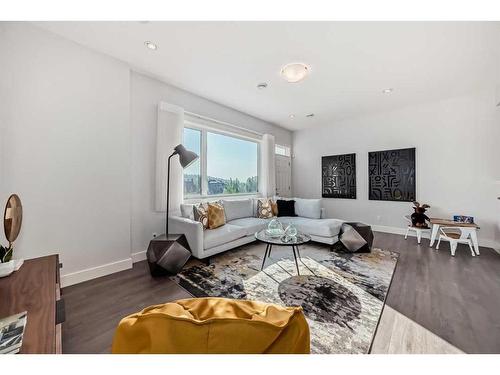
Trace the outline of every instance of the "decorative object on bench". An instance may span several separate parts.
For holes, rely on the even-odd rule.
[[[17,260],[12,260],[13,250],[13,244],[19,235],[22,223],[23,213],[21,200],[18,195],[12,194],[7,201],[4,212],[4,220],[3,220],[5,236],[9,244],[5,246],[0,245],[0,277],[5,277],[18,270],[23,263],[23,259]]]
[[[474,222],[474,217],[470,216],[460,215],[454,215],[453,217],[453,221],[460,223],[466,223],[473,224]]]
[[[297,275],[300,275],[299,267],[298,263],[298,259],[300,259],[300,254],[298,246],[306,243],[310,241],[311,237],[306,234],[298,233],[294,236],[287,236],[273,237],[268,235],[266,230],[262,230],[255,233],[255,238],[259,241],[266,243],[266,248],[262,263],[261,270],[263,270],[267,258],[271,256],[271,253],[273,245],[283,246],[287,246],[291,247],[294,259],[297,272]]]
[[[179,162],[184,169],[198,159],[198,155],[195,153],[186,149],[181,143],[174,148],[173,153],[168,157],[167,168],[167,190],[165,235],[157,237],[150,242],[146,253],[150,271],[153,276],[157,276],[172,273],[177,273],[187,261],[190,256],[190,252],[188,242],[183,234],[169,235],[169,195],[170,173],[170,161],[173,156],[179,155]]]
[[[310,331],[301,307],[285,307],[273,304],[244,300],[208,297],[187,299],[149,307],[138,313],[130,315],[121,320],[115,332],[112,347],[112,354],[283,354],[310,354]]]
[[[413,202],[416,196],[415,165],[415,148],[369,152],[368,161],[369,177],[369,200],[398,201]]]
[[[347,154],[328,156],[322,156],[322,198],[339,198],[356,199],[356,153]]]
[[[405,240],[406,240],[410,231],[414,231],[416,233],[418,245],[421,243],[422,233],[430,231],[427,222],[430,220],[425,213],[427,208],[430,208],[430,206],[426,204],[422,205],[421,206],[419,202],[415,201],[413,202],[414,208],[414,212],[411,216],[409,215],[405,215],[404,218],[408,223],[407,228],[405,235]]]
[[[334,249],[355,253],[366,253],[371,251],[374,236],[370,225],[357,222],[347,222],[342,225],[339,237],[339,242],[335,244]]]
[[[406,215],[403,217],[407,222],[407,229],[405,235],[405,240],[406,240],[410,231],[414,231],[416,234],[418,244],[422,243],[421,242],[422,234],[426,232],[430,232],[430,229],[427,227],[419,227],[413,226],[412,219],[410,215]]]
[[[462,223],[447,219],[435,218],[430,218],[430,222],[432,227],[430,242],[429,246],[432,247],[437,239],[440,227],[448,227],[459,228],[464,238],[470,238],[476,255],[480,255],[477,235],[478,225],[474,223]]]
[[[431,207],[427,204],[420,205],[420,203],[416,201],[413,202],[414,206],[414,211],[415,211],[411,216],[411,222],[413,227],[422,228],[429,228],[427,222],[431,220],[429,218],[426,214],[425,216],[426,209]]]
[[[442,239],[450,242],[450,247],[451,255],[454,256],[459,243],[467,244],[469,246],[472,256],[476,256],[472,245],[472,241],[466,228],[449,227],[441,226],[439,229],[440,233],[439,238],[436,248],[438,250]]]
[[[278,217],[293,217],[297,216],[295,212],[295,200],[285,200],[279,199],[277,200],[278,212]]]

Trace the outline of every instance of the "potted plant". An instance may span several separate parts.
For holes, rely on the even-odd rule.
[[[1,245],[0,246],[0,263],[6,263],[12,260],[13,248],[11,243],[8,248]]]

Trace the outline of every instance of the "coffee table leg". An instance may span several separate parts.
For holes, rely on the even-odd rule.
[[[301,255],[299,251],[299,246],[298,245],[294,246],[296,247],[297,254],[299,259],[301,258]]]
[[[270,258],[271,255],[272,245],[271,243],[269,246],[268,258]]]
[[[300,275],[298,263],[294,245],[292,245],[292,249],[293,253],[296,266],[297,271],[297,275]]]
[[[267,244],[266,247],[265,253],[263,259],[262,265],[261,267],[261,271],[263,270],[267,256],[268,252],[270,248],[270,244]]]

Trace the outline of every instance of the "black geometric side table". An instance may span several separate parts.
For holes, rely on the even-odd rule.
[[[189,259],[191,255],[190,247],[184,234],[169,234],[167,238],[164,234],[151,240],[147,250],[147,258],[150,270],[151,276],[157,276],[174,275],[178,273]]]
[[[332,250],[355,253],[367,253],[371,251],[374,237],[373,232],[370,225],[357,222],[344,222],[339,235],[339,241],[332,246]]]

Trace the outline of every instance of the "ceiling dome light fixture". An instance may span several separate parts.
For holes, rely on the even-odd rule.
[[[148,41],[147,41],[144,43],[147,48],[151,50],[157,50],[158,48],[158,46],[152,42]]]
[[[267,86],[267,83],[263,82],[265,83],[259,83],[257,86],[258,89],[261,90],[267,88],[268,84]]]
[[[294,119],[295,117],[295,115],[294,114],[290,114],[289,117],[290,119]]]
[[[383,92],[381,93],[385,94],[389,94],[393,92],[393,88],[387,88],[381,91]]]
[[[289,63],[282,68],[280,73],[285,80],[290,83],[296,83],[301,81],[306,78],[310,71],[310,67],[303,63]]]

